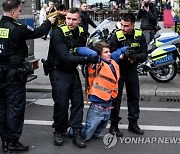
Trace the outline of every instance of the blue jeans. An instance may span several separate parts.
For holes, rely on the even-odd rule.
[[[102,104],[96,103],[91,103],[90,107],[89,108],[87,113],[86,122],[84,127],[82,131],[83,131],[83,137],[85,141],[89,140],[92,137],[99,137],[101,132],[105,129],[108,123],[108,121],[110,118],[111,108],[111,104],[113,103],[100,103]]]

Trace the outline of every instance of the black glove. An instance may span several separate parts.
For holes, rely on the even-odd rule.
[[[87,63],[98,63],[98,56],[86,56],[85,59]]]

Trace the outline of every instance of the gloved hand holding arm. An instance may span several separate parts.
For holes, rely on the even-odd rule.
[[[119,62],[119,60],[120,56],[126,52],[128,47],[129,46],[124,46],[126,47],[119,48],[112,53],[111,54],[111,58],[117,62]]]

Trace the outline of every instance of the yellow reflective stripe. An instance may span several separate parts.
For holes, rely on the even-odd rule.
[[[156,41],[156,46],[158,47],[162,45],[163,43],[159,41]]]
[[[116,34],[118,41],[126,40],[126,38],[123,33],[122,31],[117,31]]]
[[[66,25],[61,26],[63,25],[58,26],[61,28],[64,34],[64,36],[71,36],[73,34],[71,32]],[[78,25],[79,31],[79,35],[83,32],[84,32],[83,28],[79,26]]]
[[[112,91],[108,89],[97,84],[95,84],[93,83],[92,87],[99,89],[108,93],[111,94]]]
[[[125,35],[124,37],[123,31],[119,30],[121,31],[117,31],[116,34],[118,41],[121,41],[126,39]],[[142,36],[142,30],[138,29],[135,29],[134,39],[135,39],[140,36]]]
[[[67,26],[63,26],[59,27],[61,28],[64,34],[64,36],[71,36],[72,35],[70,31]]]
[[[167,52],[162,49],[158,51],[152,55],[152,59],[155,60],[156,60],[166,57],[168,55],[163,55],[156,58],[153,58],[153,56],[161,55],[162,54]]]
[[[0,38],[9,38],[9,29],[5,28],[0,28]]]
[[[138,29],[135,29],[134,39],[135,39],[140,36],[142,35],[142,30]]]
[[[139,43],[131,43],[131,47],[138,47],[139,45]]]
[[[78,25],[79,31],[79,35],[83,32],[84,32],[83,28],[79,26]]]

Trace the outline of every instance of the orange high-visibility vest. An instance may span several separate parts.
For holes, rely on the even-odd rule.
[[[111,60],[111,64],[114,66],[117,78],[114,75],[109,65],[106,63],[102,61],[101,62],[100,64],[96,64],[96,69],[92,69],[94,68],[90,67],[94,65],[90,65],[88,68],[88,83],[89,81],[88,95],[94,95],[102,99],[107,101],[111,99],[111,97],[116,98],[118,94],[118,82],[120,75],[119,71],[119,67],[117,63],[113,60]]]

